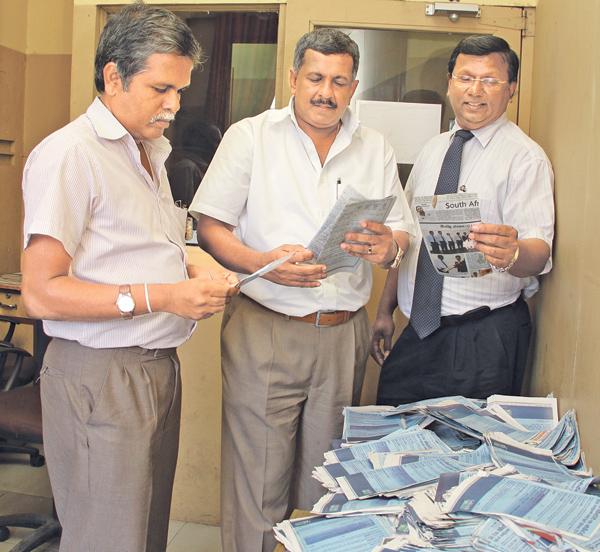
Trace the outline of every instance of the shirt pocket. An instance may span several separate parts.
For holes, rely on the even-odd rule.
[[[186,208],[182,208],[172,204],[170,209],[167,214],[168,214],[169,218],[167,226],[167,235],[170,241],[182,248],[185,248],[185,239],[186,223],[188,215],[188,212]]]
[[[499,206],[496,195],[490,189],[482,192],[478,192],[479,208],[482,223],[495,224],[502,224],[502,217],[501,206]]]

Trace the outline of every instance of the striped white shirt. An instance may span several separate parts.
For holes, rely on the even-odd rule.
[[[242,120],[228,129],[190,207],[190,211],[205,214],[236,227],[236,233],[243,243],[258,251],[267,251],[286,243],[307,246],[322,224],[345,186],[351,185],[365,197],[375,199],[395,195],[397,199],[386,221],[392,229],[413,232],[413,222],[399,179],[393,150],[380,133],[361,126],[349,108],[343,115],[341,128],[322,166],[312,140],[298,127],[291,101],[289,106],[283,109],[267,111],[255,117]],[[259,278],[244,287],[244,293],[267,308],[292,316],[301,316],[320,310],[357,310],[367,303],[371,290],[372,278],[370,265],[363,260],[354,272],[342,272],[329,276],[316,288],[287,287]]]
[[[554,228],[553,172],[549,161],[542,148],[503,115],[495,122],[481,129],[473,131],[474,138],[464,144],[458,192],[478,193],[482,222],[509,225],[517,229],[519,239],[539,238],[552,247]],[[460,314],[485,305],[493,309],[510,304],[516,300],[524,289],[528,297],[538,290],[538,278],[519,278],[507,273],[493,273],[480,278],[444,278],[441,316]],[[405,193],[413,211],[413,197],[433,195],[444,157],[454,134],[460,127],[456,126],[452,131],[441,134],[428,142],[420,154],[411,172]],[[398,304],[405,316],[410,317],[418,256],[422,235],[418,227],[416,237],[411,240],[411,247],[400,268],[398,283]],[[541,273],[549,272],[552,264],[551,257]]]
[[[32,152],[25,165],[23,184],[25,210],[24,233],[24,248],[34,234],[47,235],[59,240],[72,259],[71,270],[73,276],[84,281],[107,284],[174,283],[187,278],[184,235],[186,212],[174,205],[164,165],[171,149],[166,137],[144,142],[155,176],[154,181],[142,166],[138,148],[133,138],[97,97],[83,115],[45,139]],[[169,313],[154,313],[135,317],[130,320],[119,319],[94,321],[44,321],[44,330],[48,335],[75,341],[93,348],[108,348],[132,346],[163,348],[178,346],[190,336],[194,326],[194,322]]]

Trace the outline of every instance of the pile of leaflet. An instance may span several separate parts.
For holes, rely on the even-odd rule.
[[[385,552],[396,551],[585,552],[600,551],[600,492],[595,485],[598,480],[585,465],[574,411],[569,411],[558,421],[556,399],[500,396],[496,395],[484,401],[455,397],[433,399],[396,407],[349,407],[344,409],[344,429],[340,447],[325,453],[325,463],[315,468],[313,475],[328,491],[312,508],[314,516],[282,521],[274,529],[276,537],[290,552]]]

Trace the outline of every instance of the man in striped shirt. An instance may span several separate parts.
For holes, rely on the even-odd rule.
[[[164,165],[171,148],[163,133],[179,109],[181,92],[189,86],[192,70],[199,60],[201,49],[186,24],[168,11],[135,3],[111,18],[102,33],[96,55],[95,78],[99,95],[84,114],[43,141],[32,152],[25,166],[23,183],[25,207],[23,269],[23,298],[30,315],[43,319],[45,332],[53,338],[45,355],[41,377],[45,453],[58,516],[63,528],[60,552],[100,551],[165,552],[172,487],[178,447],[181,383],[176,347],[188,339],[198,321],[224,309],[238,279],[228,274],[206,274],[188,264],[184,239],[186,212],[174,206]]]

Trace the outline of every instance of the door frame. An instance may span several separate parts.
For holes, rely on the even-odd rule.
[[[272,11],[279,12],[277,67],[275,96],[277,108],[286,105],[290,96],[289,69],[292,65],[295,44],[302,35],[318,26],[333,26],[351,28],[445,32],[462,32],[476,34],[492,34],[505,38],[520,57],[521,67],[517,92],[508,110],[509,118],[514,121],[527,133],[530,124],[535,26],[535,8],[481,5],[481,18],[462,17],[455,24],[444,16],[426,16],[424,1],[377,0],[370,2],[359,0],[282,0],[276,3],[271,0],[225,0],[208,2],[203,0],[171,1],[145,0],[149,4],[156,4],[176,11],[189,13],[211,11]],[[72,119],[85,111],[95,95],[93,78],[94,54],[98,39],[109,13],[131,2],[131,0],[74,0],[70,112]]]
[[[507,111],[509,118],[518,124],[525,132],[529,132],[533,62],[533,45],[535,14],[534,8],[481,5],[481,17],[462,17],[455,23],[445,16],[426,16],[425,11],[426,2],[383,0],[368,2],[345,0],[288,0],[285,27],[282,65],[287,68],[292,67],[294,47],[297,41],[303,34],[312,30],[317,26],[328,26],[348,28],[464,33],[469,34],[491,34],[504,38],[518,54],[521,62],[517,91]],[[285,105],[290,92],[287,73],[279,90],[281,95],[277,97],[277,106]]]

